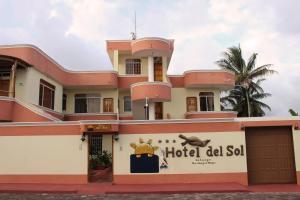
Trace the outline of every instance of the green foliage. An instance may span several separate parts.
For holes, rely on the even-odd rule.
[[[91,155],[89,156],[90,166],[91,169],[94,169],[98,167],[107,167],[111,165],[112,163],[112,154],[107,152],[105,149],[103,152],[98,152],[98,154],[96,155]]]
[[[291,116],[299,116],[298,112],[294,111],[293,109],[289,109],[289,114],[290,112]]]
[[[264,109],[272,110],[267,104],[266,104],[261,101],[265,98],[271,96],[271,94],[267,93],[266,94],[261,86],[261,82],[265,81],[265,77],[272,74],[276,73],[276,71],[271,69],[270,70],[271,64],[267,64],[257,67],[256,66],[257,53],[253,53],[250,57],[247,62],[244,60],[240,46],[237,47],[233,46],[223,53],[223,58],[217,61],[216,64],[223,69],[235,73],[235,88],[228,93],[225,97],[221,98],[222,108],[225,110],[232,110],[238,112],[238,116],[242,117],[246,117],[254,116],[252,117],[262,116],[266,115]]]

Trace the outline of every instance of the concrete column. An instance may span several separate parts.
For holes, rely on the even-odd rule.
[[[153,56],[148,56],[148,81],[150,82],[154,82],[154,60]]]
[[[155,104],[156,103],[153,102],[149,103],[149,120],[155,120]]]
[[[118,50],[114,50],[113,53],[113,68],[115,71],[119,71],[119,54]]]

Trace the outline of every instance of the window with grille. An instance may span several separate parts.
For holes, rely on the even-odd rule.
[[[214,93],[212,92],[200,92],[199,96],[200,100],[200,111],[214,111]]]
[[[39,97],[39,105],[53,110],[54,109],[55,93],[55,86],[54,86],[46,81],[42,79],[40,79]]]
[[[113,107],[113,98],[104,98],[103,101],[103,112],[114,112]]]
[[[197,110],[197,98],[195,97],[188,97],[186,98],[187,112],[196,112]]]
[[[124,96],[124,112],[131,112],[131,96]]]
[[[100,135],[90,135],[89,138],[89,154],[92,155],[96,155],[100,153],[101,155],[102,151],[102,136]]]
[[[75,97],[75,113],[99,113],[100,111],[100,101],[101,97],[100,94],[76,94]]]
[[[141,74],[141,60],[139,59],[126,59],[126,74]]]

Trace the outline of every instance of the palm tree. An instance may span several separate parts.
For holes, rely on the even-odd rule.
[[[298,112],[294,111],[293,109],[289,109],[289,114],[290,112],[291,116],[299,116]]]
[[[254,87],[249,87],[248,89],[240,85],[238,85],[232,90],[231,90],[228,96],[222,98],[222,102],[229,103],[233,110],[238,112],[238,117],[260,116],[264,116],[265,114],[264,108],[265,109],[271,110],[271,108],[266,104],[261,101],[263,99],[267,97],[271,96],[271,94],[258,90]],[[259,80],[255,83],[259,86]]]
[[[257,67],[256,68],[256,63],[257,53],[253,53],[250,57],[246,63],[242,55],[242,51],[240,47],[233,46],[223,53],[223,58],[217,61],[216,64],[225,70],[235,73],[235,86],[234,90],[230,91],[228,96],[231,100],[224,98],[222,99],[224,104],[228,103],[231,104],[232,109],[238,112],[238,115],[243,116],[245,115],[243,113],[246,109],[248,117],[253,116],[261,116],[265,114],[263,108],[271,109],[270,107],[262,102],[258,103],[254,101],[257,96],[261,99],[271,95],[264,92],[263,88],[260,85],[261,82],[265,80],[264,77],[276,73],[276,71],[271,69],[272,64],[267,64]],[[243,96],[245,103],[241,103],[242,99],[238,97],[236,93],[237,91],[241,94],[238,95],[245,94],[241,96]],[[254,104],[260,107],[260,109],[252,107]],[[238,105],[242,105],[247,108],[240,108]],[[254,95],[254,100],[252,97],[251,95]]]

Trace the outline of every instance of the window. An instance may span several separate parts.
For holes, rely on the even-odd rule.
[[[75,113],[99,113],[100,111],[100,98],[101,98],[99,94],[76,94],[75,97]]]
[[[103,112],[113,112],[113,98],[104,98],[103,101]]]
[[[141,74],[141,60],[139,59],[126,59],[126,74]]]
[[[186,100],[187,112],[196,112],[197,110],[197,98],[195,97],[187,97]]]
[[[55,90],[55,86],[54,86],[51,84],[42,79],[40,80],[39,97],[39,105],[50,109],[54,109]]]
[[[131,96],[124,96],[124,112],[131,112]]]
[[[100,135],[90,135],[89,138],[89,154],[92,155],[98,155],[99,152],[102,153],[102,136]]]
[[[66,94],[63,94],[62,106],[62,110],[65,111],[66,111],[66,108],[67,96]]]
[[[200,111],[214,111],[214,93],[212,92],[200,92],[199,96],[200,98]]]

